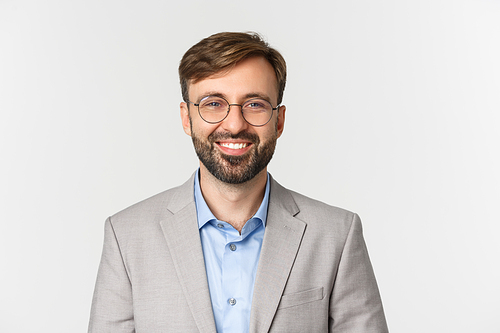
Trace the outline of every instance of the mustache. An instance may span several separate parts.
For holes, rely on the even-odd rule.
[[[259,143],[261,141],[260,140],[257,134],[250,133],[246,132],[240,132],[236,134],[233,134],[229,132],[212,132],[208,137],[209,142],[213,143],[222,140],[232,139],[236,139],[247,140],[255,144]]]

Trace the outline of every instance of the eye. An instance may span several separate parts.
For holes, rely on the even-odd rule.
[[[200,102],[200,108],[211,110],[216,110],[223,109],[227,108],[227,103],[224,99],[217,97],[211,96],[210,96],[203,98]]]
[[[244,104],[244,108],[247,109],[266,109],[270,106],[268,102],[260,99],[253,99],[248,101]]]
[[[248,107],[255,108],[262,108],[264,105],[262,103],[256,102],[251,102],[253,103],[249,103],[248,106]]]
[[[215,101],[213,101],[209,103],[205,103],[204,106],[216,107],[220,107],[220,103]]]

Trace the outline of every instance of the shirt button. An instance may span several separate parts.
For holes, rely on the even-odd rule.
[[[224,228],[224,225],[220,223],[218,223],[217,226],[219,228]]]
[[[235,244],[230,244],[230,246],[229,246],[231,251],[235,251],[237,247],[236,246]]]
[[[230,298],[228,301],[228,303],[232,306],[234,306],[236,303],[236,299],[234,298]]]

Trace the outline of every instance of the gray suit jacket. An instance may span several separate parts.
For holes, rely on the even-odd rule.
[[[286,189],[271,178],[270,197],[266,227],[255,284],[251,313],[250,332],[331,332],[382,333],[388,331],[376,282],[362,234],[361,222],[356,214],[316,201]],[[89,329],[91,333],[112,332],[158,333],[163,332],[216,332],[199,233],[193,191],[194,185],[192,176],[184,185],[164,192],[121,211],[106,221],[104,247],[93,299]]]

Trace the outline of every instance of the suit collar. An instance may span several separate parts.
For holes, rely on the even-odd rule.
[[[167,205],[167,209],[173,214],[163,218],[160,222],[161,227],[169,249],[179,281],[187,302],[200,333],[214,333],[216,332],[205,267],[204,260],[198,228],[195,203],[193,194],[194,178],[194,174],[188,181],[176,189],[171,200]]]
[[[288,215],[294,216],[298,214],[300,210],[292,196],[290,191],[282,186],[270,175],[271,185],[271,197],[270,199],[273,203],[275,209],[280,209],[284,210],[290,214]]]
[[[294,217],[299,213],[299,209],[290,192],[272,179],[271,184],[271,193],[266,230],[264,237],[254,289],[250,323],[250,333],[263,332],[268,332],[277,309],[301,242],[306,227],[306,223]]]
[[[167,204],[167,209],[174,214],[175,214],[188,205],[194,202],[193,189],[194,183],[194,179],[196,171],[185,183],[174,189],[175,193],[172,198]]]

